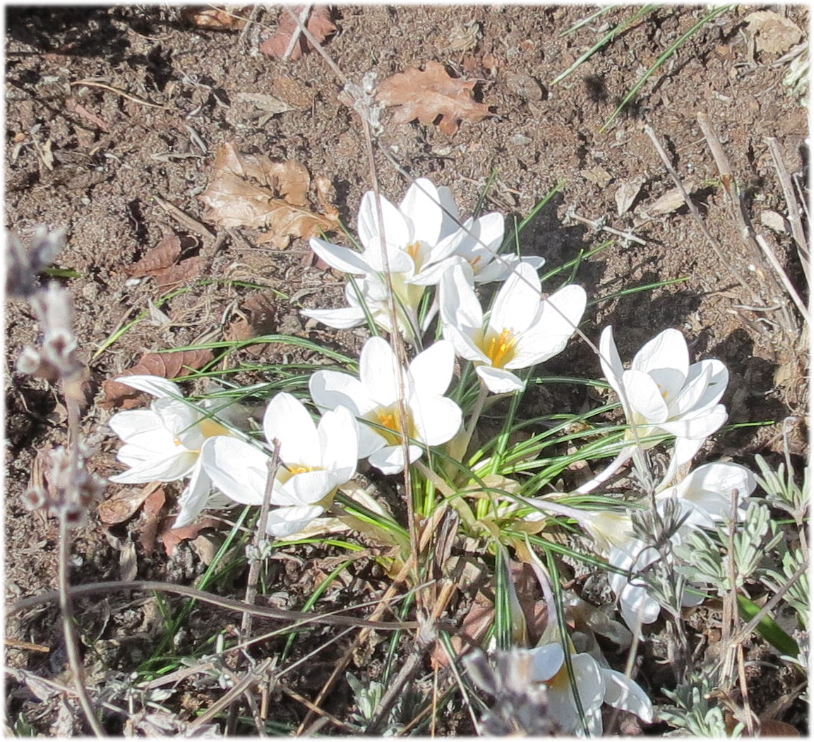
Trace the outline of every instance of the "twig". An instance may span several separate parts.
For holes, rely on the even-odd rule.
[[[765,238],[761,235],[755,235],[755,239],[769,263],[772,267],[806,323],[810,325],[810,319],[808,311],[803,301],[794,287]]]
[[[647,245],[646,240],[635,236],[630,232],[624,232],[604,225],[598,220],[590,220],[572,212],[567,215],[573,219],[589,226],[596,230],[604,231],[624,239],[624,240],[642,245]]]
[[[265,548],[268,537],[266,526],[270,505],[270,501],[280,462],[279,456],[280,442],[275,439],[273,443],[273,451],[268,463],[268,471],[265,489],[259,517],[254,536],[254,540],[250,553],[250,562],[248,579],[245,596],[245,604],[254,606],[257,596],[257,584],[264,559]],[[243,615],[239,637],[242,642],[248,641],[251,636],[253,615],[246,610]],[[236,703],[230,707],[226,728],[226,736],[234,736],[237,719],[238,707]],[[240,655],[238,655],[236,670],[240,663]]]
[[[697,223],[708,243],[715,253],[722,266],[726,267],[742,287],[749,293],[754,303],[758,303],[759,299],[750,286],[732,266],[732,261],[725,257],[720,247],[706,226],[695,204],[686,191],[679,176],[674,169],[655,132],[651,126],[647,125],[644,127],[645,133],[649,136],[662,160],[665,167],[681,193],[687,206]]]
[[[782,157],[776,138],[768,137],[767,142],[787,206],[789,220],[800,257],[802,266],[808,282],[810,283],[810,255],[805,230],[803,226],[800,207],[796,197],[791,179]]]
[[[106,90],[117,94],[139,104],[154,108],[166,110],[171,110],[170,107],[153,103],[128,92],[103,83],[84,79],[68,83],[70,87],[81,86],[94,87]]]
[[[197,233],[205,238],[215,239],[216,235],[206,225],[190,216],[173,204],[157,195],[152,195],[155,202],[173,218],[187,228]]]
[[[300,38],[300,36],[305,28],[305,23],[311,11],[312,5],[305,5],[301,11],[297,20],[297,26],[294,31],[287,47],[281,59],[284,62],[288,60],[292,53]]]

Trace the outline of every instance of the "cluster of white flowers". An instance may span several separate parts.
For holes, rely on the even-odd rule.
[[[117,457],[130,468],[111,480],[127,483],[189,479],[180,499],[176,527],[191,523],[204,508],[232,504],[271,505],[265,531],[279,538],[295,536],[331,509],[338,490],[354,497],[352,483],[360,460],[391,476],[416,463],[429,448],[449,444],[447,455],[466,447],[479,408],[462,434],[464,411],[447,395],[455,375],[456,357],[472,363],[482,395],[516,393],[526,388],[518,373],[560,354],[582,319],[587,299],[584,289],[572,284],[544,296],[538,272],[543,258],[498,255],[504,240],[503,217],[494,213],[461,222],[451,192],[420,177],[398,206],[370,192],[362,199],[357,226],[362,252],[312,239],[311,248],[331,267],[356,278],[346,286],[347,308],[307,310],[306,315],[334,328],[354,328],[370,318],[387,332],[393,331],[387,288],[393,288],[398,330],[417,349],[436,315],[440,319],[432,342],[405,366],[385,339],[371,336],[361,351],[358,376],[325,369],[311,374],[308,391],[317,415],[293,395],[282,392],[269,401],[262,420],[264,441],[249,433],[249,416],[243,406],[209,400],[198,405],[184,398],[177,384],[156,377],[130,376],[118,380],[155,397],[149,409],[119,412],[109,424],[125,442]],[[668,469],[652,497],[640,497],[616,510],[588,510],[565,505],[548,496],[531,499],[519,496],[520,483],[492,473],[485,478],[512,496],[493,511],[503,518],[530,504],[537,510],[525,519],[530,531],[550,513],[573,517],[593,539],[597,550],[617,570],[609,576],[624,619],[634,631],[655,620],[661,607],[638,576],[661,554],[636,534],[631,513],[637,508],[677,506],[684,518],[671,540],[678,545],[693,528],[712,526],[737,511],[756,485],[749,470],[732,463],[709,463],[675,481],[707,440],[727,419],[721,400],[729,378],[724,364],[713,359],[691,364],[686,342],[678,330],[666,330],[646,344],[625,370],[608,326],[599,344],[601,366],[629,424],[621,452],[607,468],[576,490],[576,494],[592,493],[632,459],[639,470],[647,466],[643,452],[661,435],[675,437]],[[601,706],[605,702],[652,720],[652,705],[637,684],[585,653],[573,653],[567,664],[562,643],[553,642],[528,650],[535,683],[546,685],[550,713],[567,733],[601,732]],[[480,284],[502,281],[489,311],[484,311],[476,290]],[[278,447],[279,465],[269,490],[271,453]],[[579,716],[570,681],[578,686],[584,718]]]

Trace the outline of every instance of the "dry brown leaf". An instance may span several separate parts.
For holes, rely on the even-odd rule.
[[[165,236],[137,262],[126,270],[132,277],[153,277],[160,288],[181,284],[195,279],[202,271],[206,261],[200,257],[188,258],[176,263],[184,250],[197,244],[195,240],[188,236],[181,237],[175,234]]]
[[[189,283],[198,277],[202,272],[206,264],[206,259],[201,256],[196,256],[181,261],[176,265],[170,267],[154,276],[158,287],[165,288]]]
[[[278,19],[277,31],[260,45],[260,50],[263,54],[281,60],[289,46],[293,35],[297,27],[297,23],[291,15],[299,17],[304,6],[295,6],[282,10]],[[311,11],[305,25],[310,34],[322,45],[337,29],[336,25],[331,21],[329,6],[315,6]],[[289,57],[292,61],[296,61],[309,51],[314,49],[313,44],[301,33]]]
[[[781,55],[803,39],[803,33],[797,25],[787,18],[774,11],[765,10],[751,13],[745,17],[748,31],[754,35],[756,51],[777,55]]]
[[[277,326],[276,309],[276,295],[272,292],[260,292],[248,298],[240,308],[241,313],[245,316],[231,322],[225,333],[225,339],[230,340],[244,341],[259,336],[273,333]]]
[[[97,512],[100,521],[106,525],[113,525],[121,523],[132,517],[141,506],[150,494],[160,487],[160,483],[151,483],[141,489],[131,488],[126,488],[98,505]]]
[[[181,19],[197,27],[212,30],[240,30],[247,24],[244,16],[251,6],[238,7],[188,6],[181,9]]]
[[[477,82],[452,78],[446,71],[443,65],[434,61],[426,62],[423,72],[411,67],[404,73],[397,73],[380,84],[377,96],[378,101],[388,106],[398,106],[391,121],[396,124],[407,123],[417,118],[422,124],[433,124],[440,115],[439,129],[448,136],[456,133],[462,120],[477,122],[491,114],[487,105],[474,101],[472,91]]]
[[[162,486],[152,492],[145,500],[142,513],[143,511],[144,518],[139,527],[139,543],[147,554],[151,553],[154,547],[160,521],[159,516],[166,502],[166,496]]]
[[[306,239],[337,229],[335,210],[325,215],[311,211],[307,196],[310,185],[310,174],[302,163],[292,160],[277,163],[265,156],[238,153],[232,143],[227,142],[218,149],[214,164],[214,176],[208,188],[200,197],[209,208],[206,217],[226,228],[245,227],[269,229],[258,240],[261,244],[270,243],[279,248],[287,247],[292,236]]]
[[[220,525],[220,521],[212,518],[204,518],[181,528],[168,528],[163,531],[160,536],[168,557],[172,557],[175,549],[182,541],[194,539],[197,537],[200,531],[206,528],[216,528]]]
[[[121,372],[118,376],[137,375],[154,375],[169,379],[179,376],[183,370],[198,370],[211,361],[214,356],[210,350],[203,350],[176,351],[168,353],[145,353],[135,366]],[[140,404],[140,397],[143,393],[117,381],[110,379],[103,382],[104,398],[99,404],[103,407],[121,406],[125,409],[129,409]]]

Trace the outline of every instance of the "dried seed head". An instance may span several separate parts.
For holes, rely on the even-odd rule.
[[[28,298],[39,290],[38,274],[52,262],[65,245],[65,231],[61,229],[49,232],[45,226],[39,226],[33,235],[28,250],[24,247],[18,235],[12,232],[8,233],[6,252],[6,295],[13,298]]]

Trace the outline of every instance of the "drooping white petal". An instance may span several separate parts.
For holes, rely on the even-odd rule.
[[[125,457],[134,462],[129,469],[125,472],[109,477],[111,481],[118,483],[145,483],[155,481],[174,481],[188,475],[195,464],[197,453],[188,451],[180,446],[169,450],[164,457],[155,456],[137,461],[129,457],[127,451],[123,454],[119,452],[119,457]],[[128,449],[127,444],[121,450]]]
[[[212,487],[212,482],[203,466],[200,456],[192,472],[188,484],[178,500],[179,512],[172,528],[180,528],[191,524],[206,506]]]
[[[114,414],[108,421],[109,426],[121,439],[127,441],[134,436],[145,434],[151,435],[155,432],[163,428],[163,423],[160,417],[152,410],[128,410]]]
[[[603,668],[602,672],[605,679],[605,688],[604,701],[615,708],[631,712],[647,723],[652,722],[653,718],[652,702],[644,691],[636,682],[619,672]]]
[[[434,343],[415,357],[410,364],[409,370],[417,388],[421,389],[423,393],[439,395],[443,395],[449,387],[454,369],[455,349],[449,341],[442,340]]]
[[[253,445],[231,437],[219,436],[208,439],[202,447],[200,457],[204,469],[215,487],[232,500],[241,504],[258,505],[262,504],[268,477],[268,467],[269,457]]]
[[[269,513],[266,525],[267,533],[278,538],[287,537],[295,534],[307,527],[310,523],[324,512],[324,508],[320,506],[293,506],[280,508]]]
[[[361,254],[348,248],[339,246],[318,238],[311,238],[310,243],[311,248],[323,261],[336,270],[353,275],[362,275],[372,272],[372,269]]]
[[[264,414],[263,427],[267,441],[272,445],[275,439],[280,443],[279,455],[282,462],[293,465],[320,466],[319,455],[319,439],[316,426],[311,416],[303,404],[289,393],[281,392],[270,401]]]
[[[350,329],[358,326],[364,323],[366,318],[362,307],[345,307],[334,309],[315,309],[301,310],[301,314],[309,318],[316,320],[329,327],[337,329]]]
[[[404,470],[404,454],[402,444],[392,446],[387,446],[373,453],[368,460],[370,464],[381,471],[384,475],[394,475]],[[410,444],[409,451],[410,463],[412,463],[422,456],[422,450],[420,447]]]
[[[118,377],[114,381],[127,385],[140,391],[146,392],[158,398],[165,398],[178,399],[184,397],[179,386],[173,382],[165,378],[151,375],[131,375]]]
[[[612,326],[607,326],[601,334],[599,347],[600,363],[606,379],[622,401],[624,407],[626,404],[622,390],[622,377],[624,372],[624,368],[613,337],[613,330]]]
[[[496,394],[509,393],[521,391],[525,388],[525,382],[509,370],[502,368],[496,368],[485,365],[481,365],[476,368],[476,372],[490,391]]]

